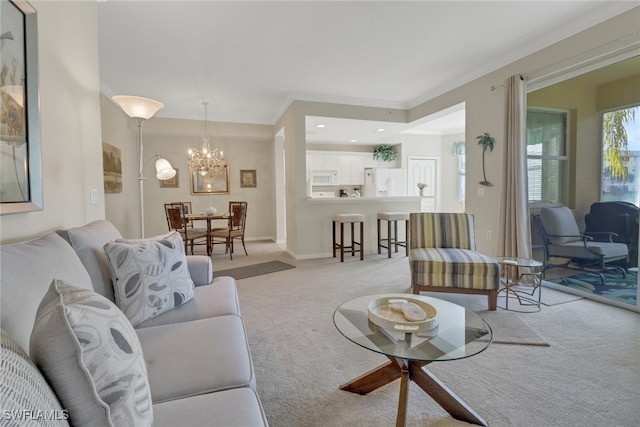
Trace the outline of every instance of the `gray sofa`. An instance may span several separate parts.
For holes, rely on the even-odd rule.
[[[131,329],[137,337],[144,361],[150,396],[153,426],[267,426],[267,421],[256,391],[253,366],[239,307],[235,279],[228,277],[213,277],[212,261],[206,256],[186,256],[188,271],[194,283],[193,298],[178,307],[147,320]],[[38,344],[30,341],[42,336],[32,331],[39,324],[36,315],[42,316],[41,301],[52,293],[54,279],[70,284],[91,297],[98,294],[115,303],[111,266],[104,249],[105,244],[122,238],[117,229],[109,221],[101,220],[80,227],[47,234],[27,242],[0,246],[0,313],[3,336],[2,355],[3,366],[11,357],[18,360],[15,386],[10,384],[13,374],[3,377],[2,410],[15,409],[23,412],[12,413],[14,417],[32,419],[34,410],[45,410],[55,422],[51,425],[82,424],[66,406],[66,393],[73,390],[60,390],[56,380],[48,377],[33,353]],[[37,401],[29,406],[25,401],[39,393],[47,394],[49,384],[55,396],[47,398],[61,403],[53,408]],[[35,377],[24,382],[30,368],[35,371]],[[33,384],[37,392],[27,390]],[[26,359],[28,354],[36,363]]]

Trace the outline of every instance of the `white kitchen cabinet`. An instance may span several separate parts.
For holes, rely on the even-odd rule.
[[[339,185],[350,185],[359,186],[364,184],[364,173],[365,155],[355,153],[357,154],[341,154],[339,157],[339,170],[338,168]]]
[[[332,170],[337,171],[339,167],[339,153],[327,153],[312,151],[307,151],[307,170]]]

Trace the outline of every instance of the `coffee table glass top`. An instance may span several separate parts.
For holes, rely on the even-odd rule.
[[[339,306],[334,313],[334,323],[339,332],[349,340],[367,349],[392,357],[410,360],[425,361],[444,361],[460,359],[475,355],[486,349],[491,342],[493,334],[490,326],[477,314],[458,305],[442,300],[430,297],[407,294],[382,294],[365,296],[353,299]],[[438,311],[439,323],[435,337],[421,337],[416,334],[387,331],[371,322],[368,317],[368,304],[374,300],[383,297],[406,298],[418,298],[431,305]]]

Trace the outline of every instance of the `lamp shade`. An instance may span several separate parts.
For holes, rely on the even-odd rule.
[[[156,175],[157,179],[161,180],[165,180],[173,178],[176,174],[176,171],[167,160],[163,158],[159,158],[156,162],[155,167],[156,165],[156,170],[157,174]]]
[[[134,96],[118,95],[113,97],[113,99],[125,112],[130,118],[137,118],[148,119],[165,106],[161,102],[147,98]]]

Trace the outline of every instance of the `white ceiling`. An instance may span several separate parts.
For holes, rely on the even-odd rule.
[[[636,1],[393,1],[381,2],[359,1],[158,1],[103,0],[98,4],[99,46],[101,90],[108,96],[119,94],[137,95],[156,99],[166,104],[156,117],[203,119],[202,101],[209,102],[209,120],[249,123],[273,124],[294,99],[394,108],[410,108],[588,27],[637,6]],[[422,130],[429,133],[450,132],[441,128]],[[443,124],[441,119],[435,123],[452,128],[460,124]]]

